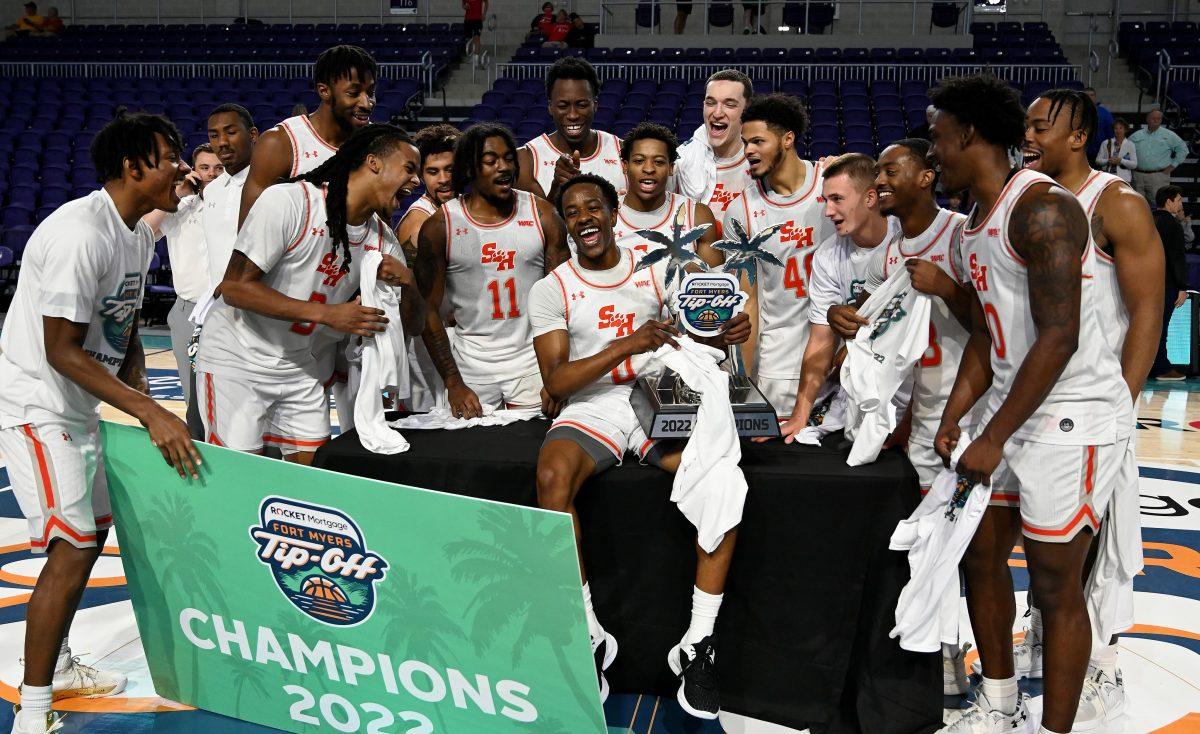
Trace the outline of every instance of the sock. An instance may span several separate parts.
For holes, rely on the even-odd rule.
[[[21,687],[20,698],[21,713],[26,716],[33,717],[35,721],[39,717],[43,717],[51,710],[52,696],[52,686],[33,686],[24,683]]]
[[[604,631],[597,618],[593,609],[592,598],[590,590],[590,583],[583,584],[583,596],[589,634],[593,641],[600,639],[604,636]]]
[[[693,592],[691,620],[689,627],[683,639],[683,644],[695,644],[705,637],[713,634],[714,626],[723,598],[723,594],[712,595],[694,587]]]
[[[1038,734],[1059,734],[1054,732],[1043,725],[1039,727]]]
[[[55,673],[64,672],[69,668],[71,661],[71,651],[69,647],[67,638],[64,638],[61,644],[55,668]]]
[[[1015,713],[1017,708],[1018,688],[1018,679],[1015,675],[1006,679],[994,679],[983,677],[980,690],[987,698],[993,709],[1008,715]]]
[[[1040,643],[1042,639],[1043,629],[1042,617],[1040,610],[1036,607],[1030,606],[1031,617],[1030,628],[1025,637],[1031,642],[1035,641]]]
[[[1089,661],[1091,666],[1097,669],[1102,670],[1109,679],[1115,682],[1116,676],[1117,644],[1112,644],[1101,648],[1093,658]]]

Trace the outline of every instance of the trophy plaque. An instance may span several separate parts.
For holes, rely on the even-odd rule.
[[[674,372],[666,371],[663,375],[641,377],[637,381],[631,397],[632,406],[647,437],[652,439],[683,438],[690,436],[693,429],[699,404],[699,395],[690,389]],[[737,433],[743,437],[780,437],[777,414],[752,382],[745,375],[732,374],[730,385],[730,396]]]

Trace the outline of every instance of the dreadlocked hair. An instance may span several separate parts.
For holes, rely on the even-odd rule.
[[[457,195],[464,194],[477,174],[483,155],[484,145],[488,139],[496,137],[503,139],[508,147],[514,153],[513,174],[514,183],[519,177],[520,173],[519,159],[516,155],[517,149],[511,130],[502,124],[489,122],[481,122],[471,126],[459,136],[455,144],[452,168],[452,188]]]
[[[1069,112],[1070,129],[1084,132],[1089,143],[1095,138],[1098,120],[1098,112],[1095,104],[1086,92],[1067,88],[1057,88],[1045,92],[1038,96],[1050,102],[1049,118],[1054,122],[1063,110]]]
[[[326,197],[327,225],[332,239],[331,252],[336,256],[339,244],[343,253],[342,273],[348,271],[352,260],[347,229],[347,204],[348,182],[351,173],[362,166],[370,154],[380,158],[390,155],[403,144],[412,145],[410,136],[402,128],[385,124],[374,124],[358,129],[341,145],[336,154],[313,170],[290,179],[291,182],[303,182],[327,186]]]

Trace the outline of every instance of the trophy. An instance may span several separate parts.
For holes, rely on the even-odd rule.
[[[739,224],[733,222],[736,240],[724,240],[714,245],[728,254],[722,273],[713,273],[690,247],[712,226],[706,223],[684,232],[685,209],[680,206],[670,236],[644,229],[636,234],[663,247],[642,257],[635,269],[641,270],[666,259],[666,284],[679,283],[674,297],[667,305],[672,317],[690,333],[703,337],[716,335],[727,321],[743,310],[747,297],[739,288],[737,273],[746,273],[749,282],[755,283],[758,259],[780,265],[777,258],[760,248],[780,227],[775,225],[750,239]],[[645,433],[650,439],[681,438],[691,436],[701,397],[670,369],[659,374],[639,377],[630,401]],[[731,347],[731,358],[735,365],[730,381],[730,400],[738,433],[744,437],[778,437],[780,433],[777,415],[767,400],[738,366],[740,351]],[[702,272],[684,273],[688,264],[694,264]]]

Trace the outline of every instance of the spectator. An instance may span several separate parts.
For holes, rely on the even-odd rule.
[[[43,17],[38,14],[36,3],[30,2],[24,3],[24,13],[17,21],[6,28],[10,35],[29,35],[40,31],[45,21]]]
[[[1184,161],[1188,153],[1188,147],[1177,134],[1162,125],[1163,117],[1161,110],[1154,109],[1147,115],[1145,127],[1133,133],[1130,137],[1136,148],[1137,168],[1132,175],[1132,187],[1153,205],[1157,193],[1161,188],[1170,184],[1170,173],[1178,165]]]
[[[692,11],[693,5],[692,0],[677,0],[675,4],[676,9],[676,13],[673,25],[675,35],[681,35],[685,29],[688,17]]]
[[[48,8],[47,13],[38,35],[47,36],[56,36],[61,34],[64,29],[64,24],[61,18],[57,7],[52,6]]]
[[[925,123],[914,128],[909,133],[909,137],[914,138],[918,138],[928,140],[930,139],[930,127],[932,123],[933,115],[936,108],[932,105],[928,105],[925,111]]]
[[[1154,379],[1172,381],[1184,380],[1186,376],[1174,368],[1167,356],[1167,342],[1169,323],[1175,309],[1184,304],[1188,298],[1187,287],[1187,270],[1182,229],[1180,222],[1183,202],[1182,189],[1173,185],[1168,185],[1156,190],[1155,197],[1154,221],[1164,247],[1166,259],[1164,299],[1164,309],[1162,321],[1162,332],[1156,357],[1149,376]]]
[[[488,10],[489,0],[462,0],[462,6],[464,10],[464,36],[470,45],[473,66],[480,67],[481,59],[481,36],[484,19]]]
[[[1113,137],[1104,139],[1095,158],[1097,166],[1103,170],[1116,175],[1126,182],[1131,182],[1131,171],[1137,169],[1138,163],[1135,144],[1127,137],[1129,125],[1124,119],[1118,117],[1113,120]]]
[[[742,3],[744,14],[744,22],[743,35],[758,34],[766,34],[766,30],[760,23],[759,12],[760,8],[765,4],[759,0],[747,0]],[[769,10],[769,4],[766,4],[766,9]]]
[[[1087,153],[1089,160],[1096,160],[1101,143],[1110,139],[1114,133],[1114,118],[1111,112],[1098,102],[1098,96],[1094,87],[1085,87],[1086,93],[1096,105],[1097,111],[1097,128],[1094,139],[1088,141]]]
[[[545,34],[547,39],[543,44],[543,47],[556,48],[567,48],[567,44],[566,39],[572,27],[569,17],[565,9],[559,9],[554,23],[550,28],[549,32]]]
[[[308,112],[307,108],[304,103],[297,102],[293,107],[290,114],[292,117],[304,115],[306,116]]]
[[[540,14],[534,17],[530,24],[529,35],[540,34],[544,36],[548,36],[550,30],[554,23],[555,16],[552,2],[545,2],[542,6],[542,10]]]
[[[572,48],[592,48],[594,45],[594,36],[580,15],[576,13],[571,13],[569,17],[572,25],[571,30],[568,32],[566,40],[567,45]]]

